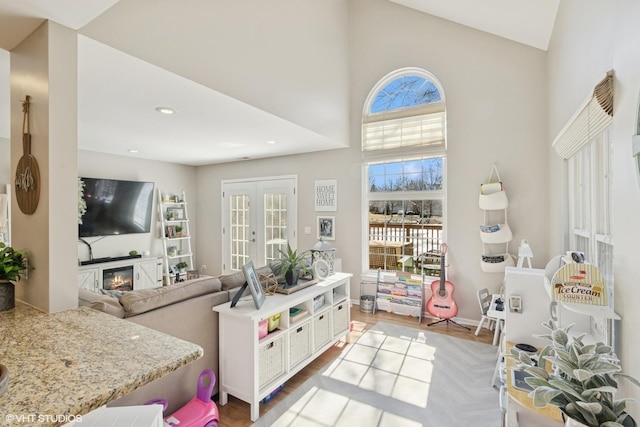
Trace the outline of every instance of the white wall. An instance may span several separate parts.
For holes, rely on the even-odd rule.
[[[78,197],[75,187],[77,144],[77,80],[76,76],[77,52],[76,35],[74,31],[53,22],[45,22],[11,52],[11,117],[11,169],[16,170],[20,158],[23,154],[22,106],[20,102],[27,95],[31,96],[30,118],[32,139],[31,153],[38,162],[40,179],[38,204],[34,213],[29,215],[23,214],[16,203],[12,205],[12,246],[28,250],[30,263],[35,268],[16,290],[16,297],[45,311],[54,312],[77,306],[77,286],[69,280],[60,279],[60,272],[73,273],[77,261],[73,254],[59,248],[71,247],[77,236],[72,214]]]
[[[638,285],[638,246],[640,231],[637,220],[640,209],[640,189],[631,156],[631,135],[635,134],[640,88],[640,58],[638,54],[640,35],[637,24],[640,19],[640,4],[630,0],[603,2],[595,0],[563,0],[560,4],[559,13],[549,51],[548,71],[550,85],[549,104],[550,142],[597,83],[603,78],[608,70],[613,69],[615,73],[615,96],[613,134],[614,142],[613,192],[614,232],[615,309],[622,317],[622,321],[617,323],[617,351],[626,373],[640,379],[640,366],[636,362],[640,347],[636,326],[640,321],[640,313],[637,309],[640,293]],[[565,222],[564,212],[555,208],[563,205],[563,164],[549,148],[550,163],[555,174],[550,189],[549,215],[551,225]],[[629,411],[636,419],[640,419],[640,390],[624,385],[623,397],[633,397],[637,401],[628,404]],[[554,254],[563,249],[566,237],[556,232],[557,226],[549,232],[550,249]]]
[[[222,270],[221,197],[221,182],[225,180],[270,177],[286,175],[296,175],[298,183],[297,193],[298,197],[298,249],[303,250],[310,249],[317,241],[316,217],[324,215],[336,216],[336,240],[330,243],[336,248],[336,256],[343,260],[343,270],[357,274],[360,270],[361,215],[360,194],[360,153],[353,150],[341,149],[310,154],[198,167],[197,179],[198,185],[198,228],[200,235],[197,250],[199,262],[207,264],[207,274],[220,274]],[[314,212],[314,180],[337,179],[338,200],[336,212]],[[312,232],[308,235],[304,234],[304,227],[311,227]],[[357,280],[352,290],[357,296]]]
[[[544,52],[415,11],[384,0],[354,0],[352,13],[351,142],[354,151],[358,151],[360,142],[360,119],[365,100],[370,90],[383,76],[398,68],[414,66],[430,71],[442,84],[446,98],[448,143],[447,154],[448,183],[447,232],[449,279],[457,286],[454,297],[459,307],[459,317],[478,319],[477,290],[484,287],[497,291],[504,275],[483,273],[480,268],[481,243],[479,236],[479,226],[483,220],[483,214],[478,205],[479,184],[488,178],[492,164],[497,164],[510,199],[508,218],[514,233],[514,241],[509,249],[514,253],[521,238],[528,238],[534,252],[534,263],[542,266],[546,259],[545,237],[546,219],[541,213],[546,202],[547,162],[544,147],[546,133]]]
[[[497,291],[503,275],[482,273],[479,264],[482,249],[479,238],[479,227],[484,217],[478,206],[478,187],[488,177],[492,164],[496,162],[511,198],[509,218],[517,240],[527,237],[532,245],[539,266],[546,260],[545,217],[529,213],[543,210],[546,200],[545,102],[544,55],[541,51],[432,17],[383,0],[357,0],[352,2],[351,21],[351,104],[350,149],[296,156],[198,168],[198,227],[201,237],[198,247],[199,259],[218,272],[221,268],[220,182],[225,179],[297,174],[299,185],[299,249],[310,248],[316,240],[315,221],[317,214],[313,209],[313,182],[317,179],[338,179],[338,210],[336,214],[336,255],[343,259],[343,270],[359,275],[363,269],[362,238],[363,224],[360,137],[360,119],[366,97],[377,81],[393,70],[409,66],[421,67],[435,74],[444,87],[448,110],[448,209],[449,279],[457,285],[455,298],[460,308],[459,317],[478,319],[476,291],[485,286]],[[355,277],[352,292],[355,299],[359,294],[359,277]],[[305,225],[314,228],[311,237],[303,234]]]
[[[199,11],[198,17],[185,15],[185,5],[181,2],[164,1],[160,3],[144,1],[119,2],[80,30],[82,34],[275,115],[337,141],[344,142],[348,137],[349,116],[348,79],[349,56],[348,0],[280,0],[241,2],[234,0],[191,0],[188,7]],[[191,55],[184,52],[199,52],[198,60],[195,64]]]
[[[163,192],[178,195],[185,189],[188,201],[189,224],[192,237],[192,249],[196,247],[198,238],[197,217],[198,198],[196,197],[196,167],[139,159],[134,157],[120,156],[81,150],[78,155],[78,175],[84,177],[116,179],[154,182],[154,208],[152,216],[152,233],[135,234],[116,236],[109,236],[102,238],[85,238],[92,246],[94,257],[118,256],[127,255],[129,251],[136,250],[140,253],[148,250],[153,255],[162,255],[163,251],[162,242],[159,228],[157,204],[157,188]],[[88,249],[84,244],[78,243],[78,259],[83,260],[89,259]],[[199,265],[196,261],[199,255],[196,250],[194,265]]]
[[[10,142],[8,138],[0,138],[0,186],[3,185],[12,183],[11,177],[11,173],[10,160],[11,149]]]

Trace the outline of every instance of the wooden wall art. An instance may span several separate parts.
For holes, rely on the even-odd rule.
[[[23,111],[24,115],[23,122],[23,154],[19,161],[16,169],[15,186],[16,197],[20,210],[25,214],[29,215],[34,213],[38,205],[40,192],[41,182],[39,167],[36,159],[31,153],[31,140],[29,119],[30,109],[30,101],[31,97],[27,95],[23,105]]]

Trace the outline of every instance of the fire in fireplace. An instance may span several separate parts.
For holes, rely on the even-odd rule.
[[[128,291],[133,290],[133,265],[103,270],[103,288],[106,290]]]

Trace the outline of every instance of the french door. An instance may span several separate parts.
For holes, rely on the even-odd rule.
[[[288,241],[295,249],[297,218],[296,178],[289,176],[247,181],[223,181],[222,186],[222,203],[223,269],[224,273],[240,270],[245,263],[251,260],[257,268],[279,257],[278,249],[285,249]]]

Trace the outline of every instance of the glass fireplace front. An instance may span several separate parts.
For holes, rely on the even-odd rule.
[[[103,289],[108,290],[128,291],[133,290],[133,265],[129,266],[107,269],[103,269]]]

